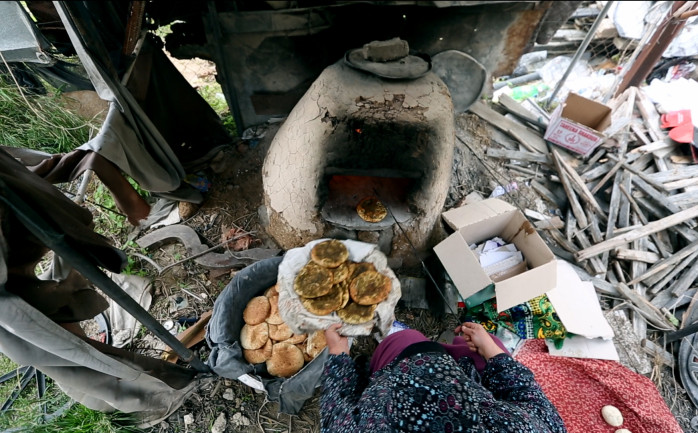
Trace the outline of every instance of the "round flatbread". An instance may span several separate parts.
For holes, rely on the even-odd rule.
[[[350,302],[347,306],[337,311],[337,314],[342,321],[348,324],[359,324],[367,322],[373,319],[373,316],[377,305],[368,305],[366,306],[358,304],[354,302]]]
[[[305,342],[295,345],[302,351],[304,358],[305,363],[312,361],[313,359],[307,352],[307,339]]]
[[[368,271],[378,271],[373,264],[369,262],[360,262],[356,263],[353,263],[352,269],[352,273],[349,280],[352,280],[357,277],[361,274]]]
[[[271,307],[268,298],[264,296],[259,296],[251,299],[243,312],[243,319],[246,324],[253,325],[260,324],[266,320],[270,313]]]
[[[328,269],[317,264],[311,261],[300,270],[294,281],[294,290],[299,296],[307,298],[316,298],[327,294],[331,289],[333,282],[332,272]]]
[[[351,300],[349,286],[350,284],[348,280],[346,280],[341,283],[340,283],[335,286],[338,286],[341,291],[341,298],[342,300],[338,309],[344,308],[348,303]]]
[[[346,261],[348,257],[348,251],[345,245],[341,241],[334,239],[322,242],[315,245],[311,250],[311,257],[312,261],[323,267],[330,268],[335,268]]]
[[[264,296],[268,297],[277,296],[278,296],[279,292],[278,291],[277,285],[276,284],[272,286],[265,291]]]
[[[245,324],[241,330],[240,339],[241,346],[245,349],[252,350],[261,348],[265,345],[269,337],[269,329],[266,321],[256,325],[251,325]]]
[[[391,289],[391,282],[390,278],[376,271],[366,271],[351,281],[350,286],[350,294],[352,299],[357,303],[363,305],[371,305],[379,303],[387,298]]]
[[[327,345],[324,330],[317,330],[309,334],[306,343],[306,351],[309,356],[313,359],[318,356]]]
[[[282,342],[273,345],[271,358],[266,361],[267,372],[274,376],[287,378],[292,376],[300,370],[304,364],[304,356],[300,349],[294,345]]]
[[[272,353],[272,340],[268,339],[264,346],[259,349],[251,350],[243,349],[243,355],[246,361],[251,364],[257,364],[265,362],[271,357]]]
[[[278,300],[279,296],[277,295],[269,298],[270,306],[270,313],[266,321],[269,325],[280,325],[284,322],[280,315],[278,308]]]
[[[296,345],[303,343],[307,338],[307,334],[293,334],[291,337],[284,341],[285,342]]]
[[[383,203],[375,197],[368,197],[361,200],[356,209],[360,218],[367,222],[376,223],[382,221],[388,214],[387,210]]]
[[[332,269],[333,279],[333,283],[336,284],[340,283],[346,280],[351,276],[353,267],[348,262],[344,262],[337,267]]]
[[[339,285],[333,285],[331,288],[329,293],[323,296],[315,298],[301,298],[302,305],[311,313],[320,316],[327,315],[340,308],[343,300],[343,292]]]
[[[280,342],[284,341],[290,338],[294,334],[290,329],[287,324],[283,323],[277,325],[269,324],[269,338],[275,341]]]

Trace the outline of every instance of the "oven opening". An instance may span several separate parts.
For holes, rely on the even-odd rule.
[[[361,174],[354,171],[329,168],[326,171],[326,196],[320,198],[324,201],[321,212],[322,217],[329,223],[346,229],[367,231],[376,230],[381,230],[391,227],[397,221],[402,224],[411,220],[414,216],[410,209],[409,197],[418,179],[404,176],[400,177],[392,177],[397,172],[389,170],[391,175]],[[357,207],[362,200],[373,197],[377,199],[385,206],[388,211],[387,215],[381,220],[377,222],[366,221],[360,217],[357,211]]]

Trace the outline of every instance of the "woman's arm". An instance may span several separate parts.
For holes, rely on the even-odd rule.
[[[561,433],[566,432],[563,421],[556,409],[548,399],[535,379],[534,375],[529,369],[506,354],[499,354],[489,359],[483,372],[482,385],[491,391],[496,400],[505,401],[518,406],[546,425],[552,432]]]
[[[357,387],[360,381],[355,362],[345,353],[337,355],[330,354],[325,364],[322,381],[323,390],[320,399],[321,426],[323,431],[340,432],[348,431],[356,432],[358,427],[359,413],[355,411],[362,391]]]

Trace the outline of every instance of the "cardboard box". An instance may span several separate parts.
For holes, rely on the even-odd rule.
[[[553,113],[548,126],[544,135],[544,139],[580,154],[586,157],[606,139],[603,133],[611,124],[611,108],[605,105],[580,96],[571,92],[564,103],[559,105]]]
[[[494,287],[494,295],[497,300],[497,307],[500,312],[539,296],[556,286],[557,265],[553,254],[531,224],[521,212],[511,205],[498,199],[489,199],[444,212],[442,216],[446,223],[456,231],[446,239],[433,248],[462,297],[466,299],[478,293],[483,301],[492,297],[492,291],[486,296],[488,288]],[[517,275],[495,282],[484,272],[477,257],[471,250],[469,245],[482,242],[497,236],[509,243],[513,243],[523,254],[528,270]]]

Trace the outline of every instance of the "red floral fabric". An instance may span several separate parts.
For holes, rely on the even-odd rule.
[[[544,340],[526,340],[523,346],[515,356],[516,360],[530,369],[544,392],[559,412],[569,433],[612,433],[622,427],[634,433],[683,433],[681,428],[650,379],[634,372],[614,361],[549,356]],[[612,427],[602,419],[601,410],[604,405],[612,405],[618,408],[624,417],[624,424],[620,427]]]

